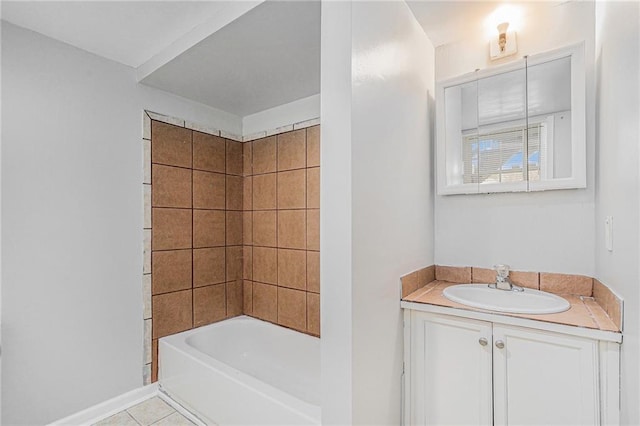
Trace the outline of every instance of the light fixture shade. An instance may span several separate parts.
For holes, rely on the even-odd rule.
[[[507,31],[509,23],[503,23],[497,26],[499,31],[503,29],[506,32],[500,32],[497,37],[496,37],[490,41],[490,60],[496,60],[513,55],[517,53],[517,36],[515,31]]]

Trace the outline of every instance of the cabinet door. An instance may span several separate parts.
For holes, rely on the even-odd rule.
[[[596,341],[577,337],[500,325],[493,326],[494,399],[494,413],[495,425],[599,425],[598,368],[598,350]]]
[[[411,361],[410,424],[415,425],[492,425],[491,330],[491,323],[480,321],[443,316],[412,311]],[[486,340],[489,344],[483,345]]]

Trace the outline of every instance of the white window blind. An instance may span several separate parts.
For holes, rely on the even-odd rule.
[[[541,153],[541,136],[544,127],[543,123],[529,124],[528,136],[525,125],[476,134],[467,135],[463,137],[463,163],[464,167],[463,180],[464,184],[473,183],[490,183],[531,181],[540,180],[540,175]]]

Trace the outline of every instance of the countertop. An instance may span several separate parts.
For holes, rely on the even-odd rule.
[[[514,314],[482,310],[457,303],[445,298],[442,292],[446,288],[458,283],[435,280],[413,292],[402,299],[404,301],[459,309],[467,311],[490,313],[497,315],[528,319],[537,321],[578,327],[616,333],[621,332],[602,307],[598,304],[594,298],[569,294],[558,294],[570,303],[570,309],[564,312],[552,314]]]

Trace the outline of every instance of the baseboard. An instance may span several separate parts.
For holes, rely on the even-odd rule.
[[[158,384],[154,383],[149,385],[136,389],[103,402],[52,423],[48,426],[65,425],[91,425],[139,403],[149,398],[158,394]]]

